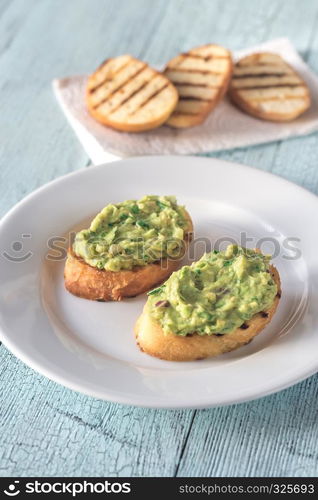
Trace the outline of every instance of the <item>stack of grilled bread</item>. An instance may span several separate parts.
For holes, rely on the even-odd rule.
[[[108,59],[89,77],[86,92],[86,100],[89,113],[97,120],[103,124],[122,131],[137,132],[153,129],[165,123],[173,127],[180,128],[188,127],[202,123],[226,92],[230,81],[232,70],[232,61],[230,52],[219,46],[210,44],[190,50],[187,54],[181,54],[169,62],[163,73],[156,71],[143,62],[128,55],[120,56],[116,58]]]
[[[153,69],[143,62],[129,55],[125,55],[105,60],[89,78],[86,90],[86,100],[88,111],[97,121],[120,131],[139,132],[153,129],[165,124],[171,127],[183,129],[203,123],[229,89],[229,97],[241,110],[257,118],[274,121],[288,121],[297,117],[310,107],[310,94],[307,86],[301,78],[279,55],[270,53],[259,53],[250,55],[238,61],[233,69],[231,53],[223,47],[213,44],[207,44],[190,50],[175,57],[169,61],[162,73]]]

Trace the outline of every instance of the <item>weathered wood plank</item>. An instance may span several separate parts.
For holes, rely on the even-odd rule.
[[[5,52],[9,50],[12,42],[16,38],[17,34],[37,4],[37,0],[31,0],[27,2],[20,0],[13,0],[11,3],[6,0],[0,0],[0,26],[1,30],[0,45],[0,57]]]
[[[0,462],[0,475],[16,474],[21,475],[104,476],[113,476],[172,475],[183,445],[184,440],[191,421],[192,412],[176,411],[160,411],[126,407],[122,405],[111,404],[81,395],[66,389],[36,374],[2,348],[0,356],[1,403],[0,407],[1,429]]]
[[[240,476],[244,477],[257,476],[305,476],[316,477],[318,473],[318,457],[317,450],[318,430],[317,426],[318,406],[318,375],[306,381],[280,393],[254,402],[209,410],[198,411],[194,420],[190,437],[187,443],[187,450],[184,454],[177,472],[181,476]]]

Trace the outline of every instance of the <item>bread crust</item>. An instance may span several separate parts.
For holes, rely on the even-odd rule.
[[[294,75],[301,79],[299,86],[305,87],[307,91],[307,96],[300,96],[303,101],[303,106],[298,108],[291,112],[278,113],[266,111],[262,111],[261,107],[257,108],[248,103],[253,99],[243,98],[240,94],[241,87],[236,88],[230,85],[228,92],[228,94],[232,102],[236,105],[243,111],[257,118],[268,121],[279,122],[287,122],[296,118],[305,112],[311,106],[311,99],[309,90],[307,85],[297,72],[283,58],[282,61],[284,65],[290,69]],[[249,62],[257,64],[258,58],[268,53],[256,53],[239,60],[237,64],[245,65],[249,63]],[[289,98],[285,98],[287,102]],[[275,89],[275,86],[271,87]]]
[[[164,259],[160,261],[143,266],[136,267],[131,270],[124,270],[116,272],[105,270],[100,270],[87,264],[83,259],[75,255],[72,249],[69,248],[64,270],[64,278],[65,288],[74,295],[86,299],[100,301],[119,301],[126,297],[132,297],[148,291],[155,286],[168,278],[179,267],[180,259]],[[192,238],[193,225],[189,214],[186,212],[188,227],[184,239],[186,249]]]
[[[173,361],[190,361],[203,359],[209,357],[214,357],[238,348],[250,342],[256,335],[260,333],[271,320],[278,306],[281,294],[281,287],[279,274],[275,267],[271,266],[270,271],[277,285],[278,291],[270,310],[260,312],[244,323],[244,328],[240,327],[230,333],[221,336],[213,335],[200,335],[195,333],[190,336],[182,336],[171,333],[165,334],[160,325],[151,318],[147,310],[147,303],[135,326],[135,331],[136,341],[141,351],[164,360]]]

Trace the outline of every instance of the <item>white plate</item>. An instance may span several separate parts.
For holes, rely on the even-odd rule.
[[[84,170],[62,177],[31,194],[5,216],[0,225],[0,290],[1,294],[0,317],[1,339],[12,352],[35,370],[63,385],[92,396],[117,402],[150,407],[206,407],[245,401],[283,389],[316,372],[318,368],[317,288],[318,274],[318,229],[315,220],[318,209],[318,198],[303,189],[275,176],[252,168],[208,158],[163,156],[135,158]],[[108,203],[151,194],[175,194],[179,202],[185,204],[193,218],[196,238],[208,238],[213,246],[221,237],[233,238],[239,242],[242,231],[249,237],[248,246],[261,245],[262,250],[272,252],[275,244],[281,249],[273,261],[281,274],[283,294],[279,309],[270,325],[250,345],[214,359],[183,363],[173,363],[153,358],[139,351],[134,341],[133,326],[147,297],[141,296],[118,303],[99,303],[77,298],[67,293],[63,286],[63,260],[48,260],[48,241],[53,237],[61,237],[76,228]],[[203,251],[203,243],[196,243],[194,255],[197,259]],[[288,247],[297,247],[300,255],[295,259],[295,251]],[[298,238],[292,242],[286,238]]]

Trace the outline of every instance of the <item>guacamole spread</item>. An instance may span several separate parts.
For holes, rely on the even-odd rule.
[[[136,266],[143,266],[166,257],[175,258],[182,254],[184,235],[188,228],[188,224],[184,207],[178,205],[174,196],[162,196],[148,195],[139,200],[130,200],[120,203],[107,205],[94,219],[89,228],[83,230],[76,234],[73,250],[76,255],[84,259],[86,263],[94,267],[111,271],[130,270]]]
[[[163,285],[148,293],[148,301],[149,313],[161,326],[166,334],[170,332],[184,336],[193,333],[197,333],[201,335],[227,334],[239,327],[257,313],[270,308],[277,293],[277,287],[269,271],[269,265],[270,257],[254,251],[233,245],[229,245],[225,252],[214,251],[203,256],[200,260],[173,273]]]

